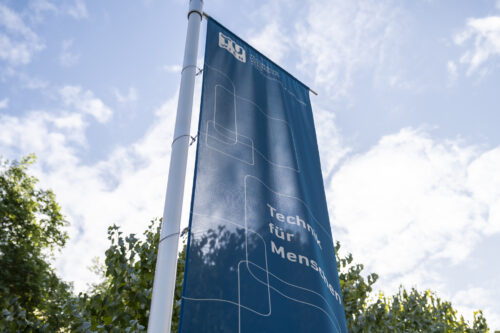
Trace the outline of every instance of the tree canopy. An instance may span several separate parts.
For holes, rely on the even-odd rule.
[[[53,192],[37,188],[37,179],[27,174],[27,169],[35,160],[34,156],[29,156],[18,162],[0,161],[0,266],[2,270],[0,277],[0,307],[1,311],[0,330],[16,332],[25,331],[55,331],[64,325],[61,310],[66,299],[70,294],[70,286],[59,279],[50,264],[49,260],[54,251],[64,246],[68,237],[64,227],[66,223],[61,213]]]
[[[349,332],[489,332],[488,326],[481,310],[475,312],[472,324],[468,323],[463,317],[458,315],[457,311],[453,308],[451,303],[440,299],[435,292],[428,290],[421,292],[414,288],[407,292],[402,286],[394,296],[386,297],[381,292],[375,300],[370,299],[373,289],[372,287],[378,279],[378,275],[373,273],[364,278],[362,272],[364,268],[362,264],[355,264],[350,253],[343,257],[339,257],[340,243],[336,242],[336,258]]]

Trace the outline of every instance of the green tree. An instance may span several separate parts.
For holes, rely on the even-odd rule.
[[[66,311],[71,321],[70,330],[77,332],[140,332],[146,330],[149,314],[159,237],[159,218],[151,221],[141,239],[132,234],[125,236],[115,224],[108,228],[108,238],[111,244],[105,253],[105,265],[96,269],[101,272],[103,281],[93,287],[90,293],[83,293],[71,303],[66,305]],[[177,267],[177,278],[173,313],[172,332],[177,331],[185,260],[185,240],[184,242],[184,250],[180,252]]]
[[[488,332],[488,327],[485,318],[480,310],[475,312],[472,325],[465,321],[463,316],[458,316],[456,311],[450,302],[442,301],[435,293],[428,290],[421,292],[413,288],[409,292],[401,287],[399,292],[391,297],[384,297],[382,294],[379,299],[366,307],[366,314],[364,319],[354,323],[352,332],[364,332],[371,329],[374,330],[381,327],[384,327],[392,331],[407,332]]]
[[[12,332],[35,331],[55,331],[64,326],[63,305],[70,294],[70,286],[59,279],[49,261],[55,250],[64,246],[68,237],[63,228],[66,223],[52,191],[37,188],[38,179],[27,174],[27,169],[36,159],[31,155],[18,162],[0,161],[0,266],[2,270],[0,277],[0,331]]]
[[[435,293],[428,290],[421,292],[413,288],[409,292],[401,286],[398,293],[390,297],[386,297],[382,294],[374,301],[369,300],[373,290],[373,286],[379,277],[373,273],[364,278],[362,272],[364,268],[362,264],[354,264],[352,255],[348,254],[343,258],[339,256],[340,243],[336,242],[336,258],[349,332],[471,332],[489,332],[486,320],[480,310],[474,313],[473,323],[470,324],[464,320],[463,316],[458,317],[456,311],[450,302],[442,301]]]

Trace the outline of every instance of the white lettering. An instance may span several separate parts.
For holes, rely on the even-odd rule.
[[[271,249],[272,253],[279,255],[283,260],[286,257],[287,260],[294,263],[298,262],[300,264],[310,267],[314,270],[318,272],[320,276],[322,281],[323,281],[330,292],[340,304],[342,304],[342,300],[339,294],[328,280],[325,273],[322,268],[318,266],[317,262],[303,255],[298,255],[293,252],[286,252],[284,247],[282,246],[277,247],[275,243],[271,239]]]
[[[267,205],[270,209],[270,213],[271,217],[274,217],[274,212],[277,210],[268,203],[267,204]]]
[[[303,219],[297,215],[295,216],[290,216],[278,211],[277,209],[268,203],[266,204],[269,209],[269,213],[271,217],[275,218],[278,222],[285,223],[285,220],[289,224],[296,225],[308,231],[313,237],[317,244],[320,249],[322,249],[321,242],[314,228],[308,223]],[[283,231],[279,231],[275,227],[274,232],[278,238],[284,239],[283,235]],[[270,232],[273,233],[273,229],[270,229]],[[290,241],[290,239],[287,235],[287,240]]]
[[[285,221],[285,218],[283,214],[279,213],[278,214],[277,212],[276,217],[278,220],[278,221],[283,222]]]
[[[299,255],[298,257],[300,265],[301,264],[306,264],[304,265],[309,266],[309,259],[306,257],[302,255]]]
[[[292,262],[296,262],[297,260],[296,261],[297,257],[296,254],[292,252],[288,252],[287,255],[287,259]]]
[[[285,258],[285,254],[283,246],[280,246],[279,249],[278,249],[273,241],[271,241],[271,248],[272,252],[278,254],[279,256],[280,254],[283,259]]]

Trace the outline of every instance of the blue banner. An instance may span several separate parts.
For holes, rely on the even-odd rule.
[[[324,190],[308,88],[285,71],[215,21],[208,19],[202,99],[191,216],[181,314],[180,332],[347,332],[345,317]]]

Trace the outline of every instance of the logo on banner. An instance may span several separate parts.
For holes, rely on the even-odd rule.
[[[219,33],[219,47],[223,48],[230,52],[236,59],[244,63],[246,62],[246,54],[245,49],[233,41],[232,39],[220,32]]]

